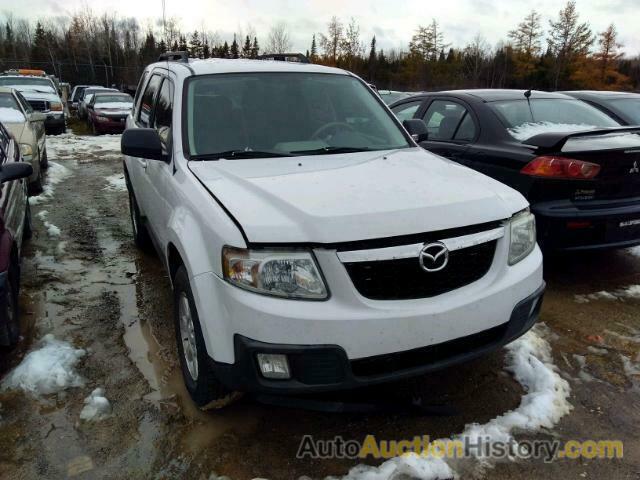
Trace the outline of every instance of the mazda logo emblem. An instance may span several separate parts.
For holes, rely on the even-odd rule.
[[[419,257],[419,264],[422,269],[427,272],[437,272],[442,270],[447,266],[449,259],[449,251],[443,243],[439,242],[433,242],[425,245],[420,252]]]

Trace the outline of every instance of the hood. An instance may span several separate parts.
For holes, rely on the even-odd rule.
[[[192,171],[240,223],[250,242],[267,243],[330,243],[380,238],[448,229],[504,219],[527,207],[528,203],[518,192],[486,176],[418,148],[382,152],[363,152],[355,154],[209,161],[190,161],[189,166]]]
[[[22,138],[23,133],[25,137],[29,137],[28,133],[28,129],[26,127],[27,123],[24,121],[20,123],[14,122],[2,122],[6,128],[16,140],[19,143],[31,143],[31,138]]]
[[[52,93],[39,92],[31,90],[26,89],[22,90],[18,89],[27,100],[43,100],[51,102],[61,102],[61,101],[58,95],[52,92]]]

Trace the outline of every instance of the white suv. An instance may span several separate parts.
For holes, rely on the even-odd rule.
[[[535,242],[535,224],[525,199],[514,190],[472,170],[422,150],[414,141],[423,137],[427,129],[421,120],[407,120],[403,127],[375,93],[361,79],[346,71],[317,65],[255,60],[184,60],[153,63],[144,72],[122,142],[135,240],[140,246],[152,240],[169,273],[174,291],[176,335],[185,383],[194,401],[201,406],[223,406],[238,390],[278,395],[349,389],[414,376],[476,357],[515,339],[529,329],[537,319],[544,288],[541,253]]]

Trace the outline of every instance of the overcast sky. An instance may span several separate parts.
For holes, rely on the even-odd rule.
[[[223,40],[231,39],[234,31],[245,33],[252,27],[264,45],[271,24],[280,21],[286,22],[296,51],[309,49],[312,33],[325,31],[326,23],[334,14],[346,22],[353,16],[360,26],[363,42],[368,44],[375,33],[380,48],[406,48],[416,25],[429,23],[433,17],[442,25],[446,42],[461,48],[478,34],[482,35],[492,47],[505,36],[533,7],[543,15],[543,27],[548,28],[548,20],[555,17],[565,1],[535,0],[528,2],[511,0],[268,0],[166,0],[166,17],[178,17],[182,30],[191,31],[195,29],[217,32]],[[76,11],[86,4],[96,13],[116,12],[121,16],[135,16],[144,25],[152,24],[153,18],[162,16],[162,0],[97,0],[84,2],[77,0],[0,0],[0,14],[12,13],[14,17],[47,18]],[[587,21],[595,32],[603,31],[610,23],[616,24],[625,53],[635,56],[640,53],[640,0],[576,0],[582,21]]]

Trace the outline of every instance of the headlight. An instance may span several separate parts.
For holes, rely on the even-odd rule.
[[[110,120],[106,117],[102,116],[96,116],[96,120],[98,121],[105,122]]]
[[[510,238],[509,261],[509,265],[514,265],[526,257],[534,248],[536,244],[536,234],[535,217],[527,209],[514,215],[510,221]]]
[[[305,251],[252,250],[224,247],[222,253],[223,273],[225,280],[236,286],[255,292],[288,298],[310,299],[317,300],[327,298],[328,294],[319,269],[311,252]]]
[[[29,144],[20,144],[20,151],[23,157],[29,157],[33,155],[33,150],[31,145]]]
[[[61,111],[63,110],[63,106],[62,103],[58,102],[51,102],[50,105],[50,110],[53,111]]]

